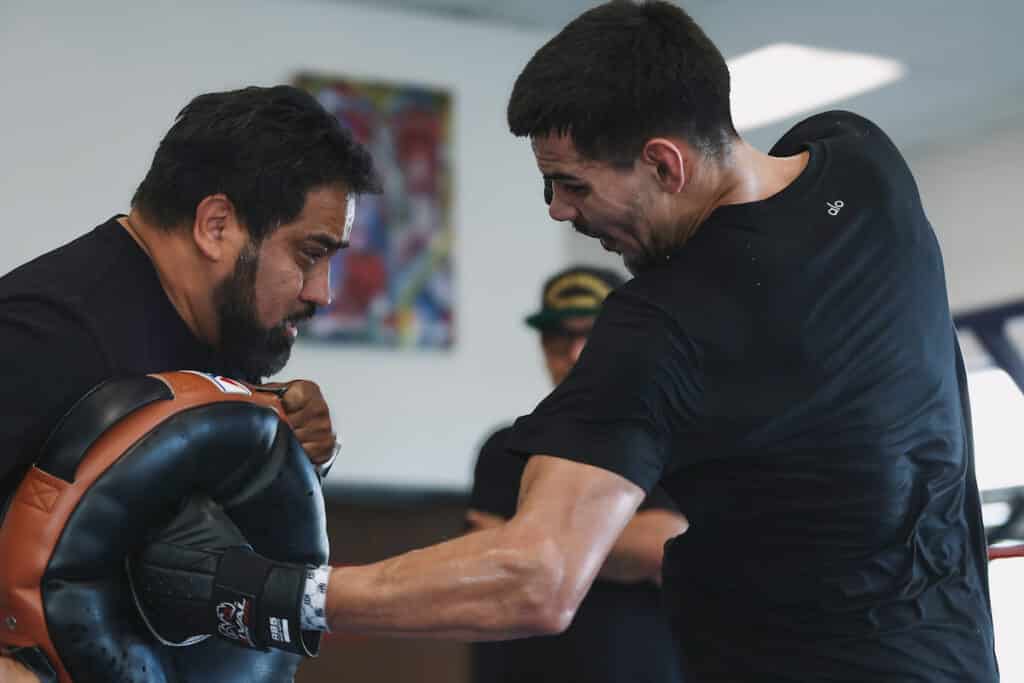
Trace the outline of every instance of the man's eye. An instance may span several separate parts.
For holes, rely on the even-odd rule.
[[[587,186],[574,184],[569,184],[559,181],[546,180],[544,182],[544,199],[546,204],[550,206],[553,200],[554,192],[554,186],[557,185],[559,191],[575,196],[581,197],[586,195],[589,190]]]
[[[313,265],[326,256],[326,252],[322,250],[313,250],[315,251],[305,250],[301,253],[309,265]]]

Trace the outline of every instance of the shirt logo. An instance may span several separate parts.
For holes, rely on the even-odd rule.
[[[841,210],[845,205],[842,200],[837,200],[834,202],[826,202],[827,209],[827,213],[831,216],[838,216]]]

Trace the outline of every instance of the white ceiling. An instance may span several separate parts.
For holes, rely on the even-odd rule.
[[[555,31],[582,12],[600,3],[593,0],[512,0],[506,3],[495,0],[349,0],[360,4],[396,8],[425,13],[508,26]],[[688,9],[720,3],[723,0],[694,0],[687,4]]]
[[[1024,114],[1024,60],[1019,53],[1022,41],[1020,34],[1024,21],[1024,0],[856,0],[690,0],[681,2],[729,58],[771,43],[788,42],[842,50],[865,52],[897,59],[907,65],[908,76],[894,84],[835,105],[861,112],[879,122],[904,148],[987,129],[1003,120]],[[490,23],[537,32],[540,42],[582,11],[598,3],[586,0],[513,0],[505,3],[491,0],[349,0],[355,2]],[[769,146],[793,120],[748,132],[747,137],[758,146]]]

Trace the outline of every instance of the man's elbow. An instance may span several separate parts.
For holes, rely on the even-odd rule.
[[[556,599],[546,604],[538,604],[522,614],[522,621],[523,635],[528,637],[539,636],[557,635],[563,633],[570,625],[575,615],[578,604],[572,601],[560,601]]]
[[[571,624],[575,614],[575,607],[568,607],[560,609],[550,608],[534,622],[530,631],[529,635],[534,636],[543,636],[558,635],[566,631]]]
[[[581,598],[571,588],[576,582],[568,570],[566,558],[553,542],[546,542],[537,548],[520,588],[520,624],[525,636],[557,635],[563,632],[570,626]]]

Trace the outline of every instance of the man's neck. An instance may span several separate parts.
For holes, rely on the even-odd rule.
[[[209,293],[208,284],[204,282],[194,256],[191,252],[188,244],[177,232],[163,230],[147,222],[134,208],[127,216],[117,219],[119,223],[148,257],[153,265],[165,294],[183,321],[197,339],[211,346],[215,345],[217,336],[212,298]]]
[[[790,185],[806,168],[810,155],[806,151],[791,157],[773,157],[757,150],[741,139],[737,139],[732,144],[722,160],[717,163],[710,161],[693,165],[689,182],[691,189],[686,210],[680,213],[673,237],[672,247],[678,247],[690,239],[718,207],[760,201],[777,194]]]
[[[810,156],[806,151],[790,157],[774,157],[759,151],[742,140],[738,140],[731,150],[729,156],[722,166],[716,197],[713,207],[762,201],[777,194],[794,182],[807,166]]]

